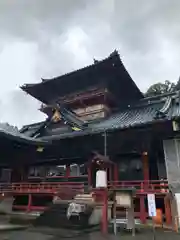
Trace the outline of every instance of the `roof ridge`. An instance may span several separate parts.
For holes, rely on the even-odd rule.
[[[23,125],[21,129],[25,128],[26,127],[36,126],[37,125],[45,122],[47,120],[43,120],[45,121],[42,121],[30,124],[24,125]]]
[[[148,100],[161,98],[171,96],[175,95],[173,96],[176,96],[177,94],[177,97],[180,92],[178,89],[177,91],[167,92],[169,93],[158,94],[157,96],[145,97],[139,101],[144,101]]]
[[[51,78],[49,79],[41,78],[42,80],[42,82],[46,83],[48,81],[55,80],[62,77],[67,76],[80,71],[84,69],[86,69],[90,67],[97,66],[97,65],[102,63],[108,60],[110,60],[114,57],[117,56],[115,57],[119,57],[119,60],[122,62],[120,58],[120,55],[119,54],[117,50],[114,50],[109,56],[101,60],[96,60],[91,64],[78,69],[72,71],[61,75],[57,77]]]
[[[69,72],[68,72],[56,77],[50,78],[44,79],[46,78],[41,78],[42,82],[36,83],[27,84],[23,84],[23,85],[19,87],[23,90],[23,86],[24,87],[32,85],[35,85],[44,84],[50,81],[56,80],[62,78],[66,76],[68,76],[81,71],[84,70],[88,69],[90,67],[94,67],[105,62],[114,58],[114,57],[118,57],[121,63],[122,63],[120,56],[117,50],[114,50],[109,56],[101,60],[97,60],[91,64],[75,70],[73,70]]]

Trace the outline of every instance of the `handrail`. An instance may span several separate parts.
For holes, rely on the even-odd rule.
[[[115,187],[132,187],[136,188],[137,192],[146,193],[151,192],[164,193],[169,191],[169,187],[168,182],[167,180],[156,180],[142,181],[136,180],[138,181],[118,181],[110,182],[108,185],[108,187],[112,188]]]
[[[65,190],[67,191],[69,190],[74,191],[78,191],[78,192],[85,188],[83,183],[76,183],[72,182],[66,183],[47,183],[49,182],[43,183],[30,183],[26,182],[28,183],[20,183],[4,184],[0,184],[0,193],[21,193],[25,192],[30,193],[30,192],[35,193],[57,193],[61,190]]]
[[[83,189],[87,185],[89,185],[85,182],[42,182],[38,183],[22,182],[16,182],[14,183],[1,183],[0,186],[0,193],[11,192],[22,192],[57,192],[64,189],[71,190],[79,191]],[[156,180],[142,181],[136,180],[138,181],[109,181],[108,184],[108,188],[121,187],[134,187],[137,191],[138,192],[161,192],[159,193],[167,192],[169,188],[168,187],[168,181],[166,180]]]

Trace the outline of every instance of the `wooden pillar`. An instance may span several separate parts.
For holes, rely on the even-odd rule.
[[[147,223],[146,222],[146,216],[145,201],[145,196],[144,195],[140,195],[140,219],[143,224]]]
[[[112,185],[113,183],[113,173],[112,169],[113,171],[111,163],[107,168],[106,172],[107,170],[107,176],[109,175],[109,177],[107,177],[107,183],[108,184]],[[108,180],[109,180],[109,181],[108,182]]]
[[[70,175],[70,165],[68,163],[66,166],[66,177],[67,179]]]
[[[143,188],[146,188],[149,180],[149,171],[148,156],[147,152],[143,152],[142,156],[143,170],[143,175],[144,181]],[[147,223],[146,222],[146,214],[145,201],[145,197],[144,195],[140,195],[140,219],[143,224]],[[141,191],[144,191],[144,189],[141,189]]]
[[[118,177],[119,179],[118,172],[118,164],[116,163],[114,163],[114,184],[117,185],[118,183]]]
[[[20,167],[20,181],[26,181],[28,177],[28,171],[26,167],[22,167],[21,169]]]
[[[101,230],[103,234],[107,234],[108,232],[108,198],[106,189],[104,189],[102,193],[103,195],[103,199],[102,214],[102,224],[101,228],[102,226]]]
[[[172,223],[171,207],[170,201],[171,200],[167,197],[164,198],[165,213],[166,224],[169,225],[173,224]]]
[[[27,167],[23,167],[22,170],[21,181],[26,182],[29,176],[29,168]]]
[[[88,164],[87,168],[88,176],[88,186],[91,186],[92,184],[92,163]]]
[[[148,153],[147,152],[143,152],[142,156],[143,170],[143,174],[144,180],[147,184],[149,180],[149,168],[148,157]]]
[[[28,197],[28,201],[27,212],[30,212],[32,204],[32,194],[29,194]]]

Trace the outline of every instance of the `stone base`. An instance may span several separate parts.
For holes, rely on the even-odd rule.
[[[102,210],[103,206],[102,205],[100,206],[94,206],[92,213],[89,219],[89,225],[96,225],[101,223],[102,221]],[[112,204],[109,204],[108,209],[108,213],[107,211],[108,216],[107,217],[109,222],[111,219],[111,214]]]

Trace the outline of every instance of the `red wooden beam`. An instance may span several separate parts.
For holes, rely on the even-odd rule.
[[[149,180],[149,168],[148,157],[148,153],[147,152],[143,152],[142,156],[143,170],[144,180],[147,184]]]

